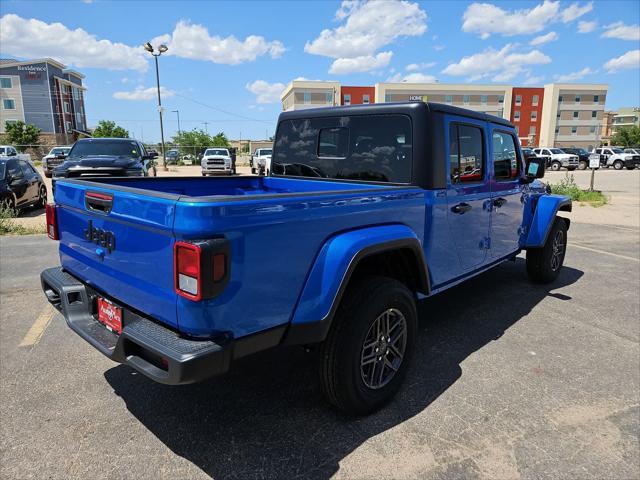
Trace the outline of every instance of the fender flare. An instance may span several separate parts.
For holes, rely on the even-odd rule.
[[[428,270],[421,243],[415,233],[406,225],[384,225],[353,230],[336,235],[325,242],[319,252],[311,268],[292,316],[289,328],[283,340],[284,345],[301,345],[321,342],[325,339],[343,295],[353,274],[362,260],[372,255],[400,249],[410,249],[418,263],[418,291],[427,294],[430,290]]]
[[[527,235],[523,248],[539,248],[544,246],[558,211],[572,211],[572,202],[569,197],[560,195],[549,194],[547,195],[541,195],[538,199],[535,206],[535,211],[529,227]],[[569,221],[566,226],[569,227]]]

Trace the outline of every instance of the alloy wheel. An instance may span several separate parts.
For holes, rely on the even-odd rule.
[[[555,233],[552,245],[551,268],[555,273],[560,267],[562,262],[562,258],[565,249],[564,236],[563,232],[561,230]]]

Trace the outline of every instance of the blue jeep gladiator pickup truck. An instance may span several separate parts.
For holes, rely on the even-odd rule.
[[[282,113],[278,121],[270,175],[223,178],[126,178],[60,179],[55,186],[55,203],[47,208],[48,236],[59,241],[60,267],[43,271],[40,279],[47,298],[64,316],[71,329],[112,360],[129,365],[154,380],[166,384],[192,383],[228,371],[235,359],[282,345],[310,346],[317,351],[322,389],[331,403],[351,414],[365,414],[378,408],[396,393],[410,363],[417,333],[416,301],[438,293],[526,251],[527,272],[535,282],[553,282],[564,261],[569,221],[556,213],[571,210],[570,198],[549,194],[539,179],[545,171],[539,158],[523,159],[515,129],[508,121],[481,113],[434,103],[406,103],[327,108]]]

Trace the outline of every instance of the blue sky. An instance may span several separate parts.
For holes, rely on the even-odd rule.
[[[12,58],[53,57],[86,74],[86,109],[90,126],[102,119],[112,119],[146,142],[160,139],[154,93],[155,73],[151,57],[139,47],[146,41],[167,42],[170,51],[160,58],[166,136],[171,136],[177,129],[175,109],[179,110],[182,129],[205,128],[211,133],[223,131],[231,138],[261,138],[272,134],[280,108],[279,93],[283,85],[295,78],[338,80],[345,85],[369,85],[388,80],[491,83],[540,86],[557,80],[609,84],[607,109],[640,105],[640,1],[567,2],[563,1],[426,2],[388,1],[369,4],[357,1],[333,2],[199,2],[37,1],[4,1],[0,5],[0,56]]]

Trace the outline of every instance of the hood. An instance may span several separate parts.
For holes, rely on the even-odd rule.
[[[67,157],[65,163],[60,167],[65,169],[74,168],[98,168],[102,167],[121,168],[129,168],[134,167],[140,163],[139,159],[129,157],[109,156],[89,156],[81,158],[73,158]]]

